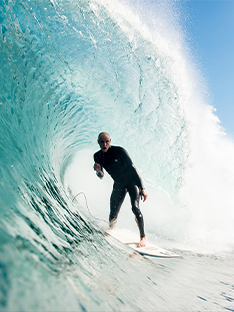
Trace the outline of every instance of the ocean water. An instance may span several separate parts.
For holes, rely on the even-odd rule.
[[[57,0],[0,0],[0,245],[0,311],[234,311],[234,192],[234,143],[225,134],[210,102],[204,80],[188,43],[181,17],[185,12],[182,4],[175,1]],[[100,182],[93,170],[93,153],[98,150],[97,136],[102,130],[110,133],[113,145],[121,145],[127,149],[143,180],[150,198],[140,206],[144,216],[147,239],[151,242],[180,254],[181,258],[156,258],[142,257],[123,244],[103,234],[107,224],[112,180],[107,176]],[[118,218],[117,228],[127,234],[138,235],[127,197]]]

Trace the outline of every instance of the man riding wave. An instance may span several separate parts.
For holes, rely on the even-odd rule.
[[[140,241],[137,247],[144,247],[146,244],[146,239],[144,229],[144,223],[143,216],[139,208],[140,197],[144,202],[147,198],[147,194],[145,190],[141,179],[128,154],[124,148],[117,146],[112,146],[110,137],[108,133],[103,132],[98,135],[98,143],[101,149],[94,154],[94,162],[95,160],[94,169],[98,177],[102,179],[104,175],[103,168],[108,172],[113,179],[114,183],[110,201],[110,211],[109,220],[110,228],[113,228],[117,220],[118,215],[127,192],[129,193],[133,213],[134,213],[136,222],[138,226],[140,234]]]

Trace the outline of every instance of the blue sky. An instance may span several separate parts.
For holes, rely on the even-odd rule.
[[[190,18],[185,21],[188,32],[190,36],[189,43],[201,69],[209,88],[211,99],[211,105],[217,109],[216,114],[221,121],[221,125],[225,128],[227,134],[234,138],[234,0],[188,0],[183,2],[183,6]]]

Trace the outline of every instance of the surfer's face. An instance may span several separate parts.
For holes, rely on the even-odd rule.
[[[110,146],[111,141],[110,137],[106,134],[104,134],[100,136],[98,140],[98,142],[103,153],[107,152]]]

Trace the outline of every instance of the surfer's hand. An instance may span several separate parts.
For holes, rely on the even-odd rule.
[[[101,165],[97,163],[95,163],[94,166],[94,170],[98,172],[102,171],[101,170]]]
[[[143,203],[147,198],[148,196],[145,190],[146,189],[142,189],[140,194],[141,198],[141,201],[143,198]]]

